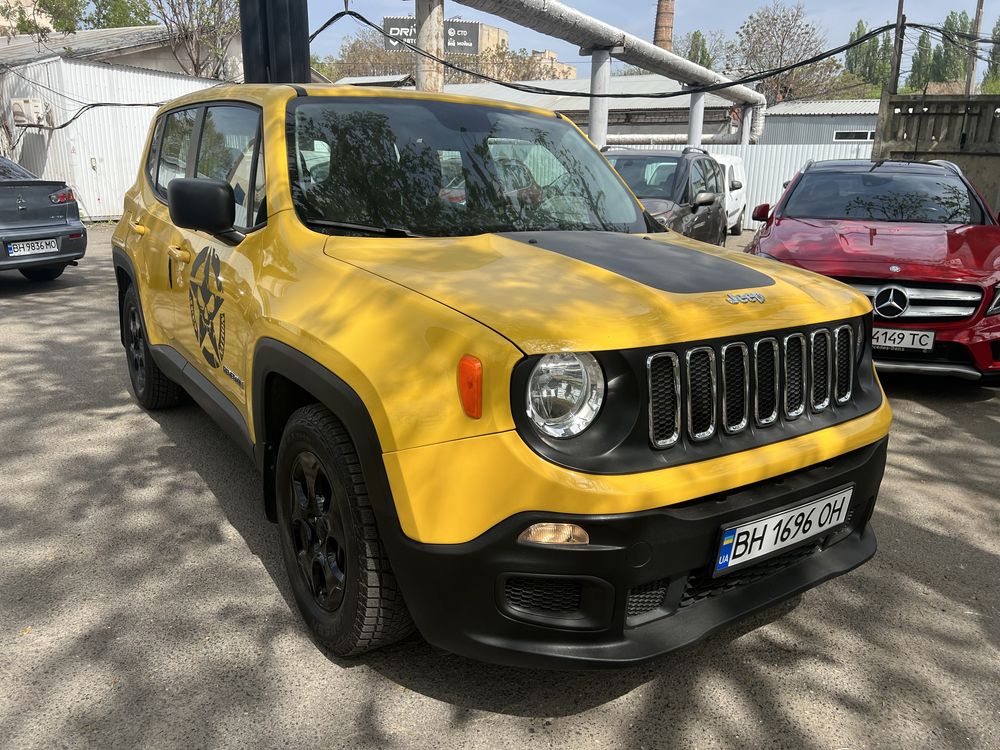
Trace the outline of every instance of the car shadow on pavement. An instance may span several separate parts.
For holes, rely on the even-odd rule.
[[[713,720],[716,732],[738,745],[745,730],[736,719],[705,703],[704,693],[711,684],[734,692],[747,707],[763,736],[780,736],[803,748],[815,743],[794,725],[795,708],[787,702],[788,682],[799,683],[803,703],[819,702],[877,724],[884,704],[862,696],[892,696],[905,685],[907,700],[919,703],[925,720],[938,727],[947,743],[964,741],[972,731],[953,710],[949,684],[984,685],[996,678],[996,667],[988,660],[967,662],[958,657],[986,644],[996,653],[1000,648],[996,601],[1000,601],[1000,558],[946,531],[941,533],[910,522],[883,498],[874,521],[881,549],[873,562],[802,597],[757,614],[690,647],[639,666],[607,671],[558,672],[504,667],[470,660],[432,647],[418,635],[353,661],[326,657],[338,667],[352,670],[365,667],[399,686],[450,705],[456,726],[480,712],[547,720],[565,719],[625,699],[642,701],[631,726],[623,729],[622,746],[684,744],[693,706]],[[256,492],[251,498],[234,492],[217,470],[221,455],[241,474],[240,487],[257,486],[259,480],[248,459],[195,407],[151,415],[174,443],[202,442],[203,446],[191,445],[188,467],[204,480],[226,516],[264,566],[292,613],[295,609],[272,525],[263,519]],[[895,455],[908,453],[929,465],[913,468],[912,480],[923,483],[934,477],[935,445],[923,442],[913,446],[894,446]],[[833,679],[816,681],[816,674],[827,670],[833,675],[864,662],[869,683],[850,689]],[[952,401],[973,411],[991,392],[976,388],[954,393]],[[918,654],[938,671],[936,680],[919,680],[912,667]],[[291,615],[296,631],[310,637],[297,614]],[[913,386],[907,397],[922,391],[939,392],[924,384]],[[992,594],[975,581],[991,581]],[[177,460],[166,453],[160,456],[166,462]],[[919,644],[919,648],[901,647],[901,643]],[[377,737],[379,726],[368,727]],[[975,572],[974,580],[961,571]]]
[[[88,277],[78,273],[74,273],[75,268],[71,267],[66,269],[63,275],[52,281],[44,282],[31,282],[27,280],[17,272],[0,272],[0,300],[49,294],[70,289],[77,289],[89,286],[92,282]]]

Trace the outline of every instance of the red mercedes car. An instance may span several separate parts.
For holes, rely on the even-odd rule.
[[[746,251],[804,268],[847,282],[869,297],[874,307],[873,338],[877,366],[883,371],[950,375],[1000,385],[1000,226],[982,197],[955,165],[947,162],[920,163],[889,161],[842,160],[808,163],[789,183],[775,207],[766,204],[755,207],[752,218],[763,223]]]

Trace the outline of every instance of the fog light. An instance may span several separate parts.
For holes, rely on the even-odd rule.
[[[589,535],[583,528],[575,524],[565,523],[538,523],[527,528],[519,535],[518,542],[526,543],[560,545],[584,545],[589,544]]]

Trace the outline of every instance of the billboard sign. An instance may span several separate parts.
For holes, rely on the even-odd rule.
[[[480,23],[458,19],[445,19],[444,24],[444,37],[443,44],[445,53],[458,54],[478,55],[480,50]],[[400,39],[412,44],[416,44],[416,22],[414,17],[386,16],[383,20],[383,30],[387,36],[383,36],[384,47],[385,51],[405,51],[406,47],[396,40]]]

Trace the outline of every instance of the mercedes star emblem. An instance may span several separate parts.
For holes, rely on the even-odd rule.
[[[873,301],[873,306],[876,313],[883,318],[896,318],[903,314],[909,306],[909,300],[906,292],[903,288],[896,286],[887,286],[878,290]]]

